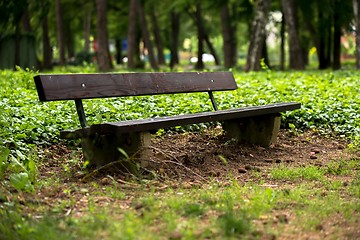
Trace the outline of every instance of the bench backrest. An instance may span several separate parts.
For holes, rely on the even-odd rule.
[[[39,75],[34,77],[35,82],[40,101],[69,100],[97,98],[131,96],[149,95],[173,93],[206,92],[225,90],[233,90],[237,88],[232,72],[178,72],[174,73],[164,72],[158,73],[123,73],[89,74],[63,74]]]
[[[231,90],[235,90],[237,86],[232,72],[178,72],[172,73],[166,72],[158,73],[117,73],[95,74],[50,74],[38,75],[34,77],[37,90],[40,101],[74,100],[81,127],[87,127],[87,123],[82,101],[82,99],[101,98],[149,95],[179,93],[202,92],[208,92],[210,98],[215,111],[218,107],[211,91]]]

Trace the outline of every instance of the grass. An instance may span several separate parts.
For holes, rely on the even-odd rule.
[[[92,239],[96,238],[109,239],[191,239],[195,238],[202,239],[244,238],[248,239],[259,238],[274,235],[293,234],[309,231],[316,235],[330,218],[341,218],[345,222],[354,224],[354,217],[359,215],[360,205],[358,200],[360,186],[360,182],[358,178],[345,185],[338,181],[332,182],[331,178],[338,175],[328,174],[324,175],[326,168],[321,169],[315,168],[289,169],[295,177],[290,179],[287,172],[281,179],[291,180],[286,184],[273,188],[260,186],[255,183],[240,184],[235,180],[225,187],[214,182],[201,187],[185,188],[168,188],[164,190],[138,185],[136,189],[125,190],[116,183],[104,188],[103,194],[88,194],[84,191],[82,208],[80,217],[68,212],[79,204],[69,195],[69,199],[53,203],[52,210],[44,209],[43,213],[35,211],[39,206],[29,206],[25,203],[27,209],[31,211],[26,215],[21,212],[22,204],[16,203],[12,206],[2,205],[0,212],[1,218],[0,231],[3,238],[10,239]],[[109,201],[106,205],[99,204],[99,199],[106,196]],[[334,232],[334,236],[342,236],[343,232],[338,233]],[[94,182],[91,187],[102,188]],[[359,165],[359,160],[353,160],[354,164]],[[280,170],[285,172],[285,165]],[[76,188],[71,191],[82,191]],[[289,231],[283,230],[285,226]],[[300,177],[302,181],[298,183]],[[312,177],[303,177],[308,175]]]
[[[324,170],[321,169],[315,166],[307,166],[303,167],[289,168],[285,166],[281,166],[278,168],[276,168],[272,170],[270,174],[273,179],[280,180],[292,180],[290,181],[299,180],[322,180],[324,177]]]

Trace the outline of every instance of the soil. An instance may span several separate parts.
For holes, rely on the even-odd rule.
[[[280,131],[277,142],[268,148],[236,142],[225,138],[220,128],[215,128],[199,133],[170,133],[152,139],[152,153],[150,159],[143,160],[147,166],[141,168],[142,177],[146,176],[163,181],[194,183],[202,183],[214,178],[220,181],[235,177],[241,181],[254,181],[257,176],[266,179],[267,170],[283,164],[295,166],[315,165],[320,166],[326,165],[330,160],[348,159],[360,156],[360,153],[352,153],[346,150],[348,144],[347,140],[320,136],[311,132],[297,134],[284,130]],[[84,174],[83,169],[83,158],[64,172],[64,161],[75,161],[74,150],[68,148],[64,145],[56,145],[45,150],[45,158],[51,161],[42,161],[39,177],[46,178],[55,173],[61,178],[71,182],[81,180],[85,181],[94,180],[108,176],[126,181],[133,176],[133,174],[113,164],[108,165],[99,169],[90,169],[90,174]]]
[[[359,158],[360,153],[352,153],[347,150],[347,140],[319,136],[312,132],[294,133],[284,129],[280,132],[276,143],[267,148],[239,143],[224,138],[221,128],[215,128],[199,133],[171,133],[153,138],[151,149],[153,153],[150,159],[146,159],[147,167],[142,167],[142,177],[149,180],[149,188],[154,187],[159,191],[171,187],[191,188],[195,186],[200,186],[210,181],[215,181],[225,185],[231,183],[235,177],[239,182],[258,181],[266,187],[279,187],[279,181],[273,183],[269,175],[269,170],[277,166],[285,165],[300,166],[310,165],[323,166],[332,160]],[[84,163],[80,149],[75,150],[63,145],[55,145],[43,150],[38,178],[40,182],[46,182],[49,178],[58,180],[58,184],[52,184],[41,187],[36,196],[24,196],[24,202],[28,202],[31,197],[36,204],[45,205],[50,209],[56,206],[62,201],[66,201],[70,196],[76,203],[62,214],[68,215],[71,213],[74,217],[81,216],[87,212],[87,198],[92,192],[105,191],[107,185],[111,186],[115,182],[123,188],[140,189],[144,186],[133,181],[134,175],[112,163],[100,169],[85,171],[83,167]],[[115,204],[125,209],[132,206],[135,196],[129,195],[122,199],[104,196],[96,196],[95,203],[100,206],[106,206],[110,204]],[[351,236],[360,236],[360,233],[355,226],[352,226]],[[336,228],[336,219],[329,219],[329,222],[320,227],[330,225]],[[309,233],[313,239],[321,239],[326,235]],[[274,212],[274,216],[289,216],[289,212]],[[29,207],[23,209],[37,215]],[[342,176],[344,183],[352,180]],[[331,235],[331,229],[325,233]],[[259,224],[264,224],[261,218]],[[297,184],[290,182],[285,184]],[[306,234],[305,238],[310,236]]]

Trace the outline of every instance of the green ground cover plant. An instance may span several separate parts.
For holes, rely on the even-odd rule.
[[[358,77],[358,72],[348,70],[335,72],[320,71],[298,72],[273,72],[269,71],[253,73],[234,72],[238,86],[238,90],[229,92],[217,92],[215,96],[220,104],[218,108],[223,109],[285,101],[296,101],[302,104],[301,110],[288,112],[283,115],[283,127],[296,130],[309,129],[322,133],[343,135],[351,139],[354,145],[358,143],[360,132],[360,101],[358,97],[360,81]],[[59,141],[58,134],[60,130],[80,127],[71,101],[39,103],[32,77],[39,73],[28,70],[19,69],[16,71],[4,70],[0,72],[0,108],[1,112],[0,121],[1,133],[0,138],[7,148],[21,150],[35,144],[47,144]],[[206,94],[179,94],[175,95],[135,97],[129,98],[115,98],[107,100],[88,100],[84,103],[87,115],[90,123],[97,123],[107,121],[114,121],[189,113],[211,110],[211,104]],[[92,68],[68,68],[58,70],[55,72],[95,72]],[[195,126],[190,130],[196,130]]]
[[[332,229],[327,224],[333,224],[340,227],[328,233],[335,238],[347,236],[346,231],[351,232],[349,239],[355,236],[360,214],[360,166],[358,157],[349,160],[337,159],[318,165],[314,163],[303,166],[281,163],[265,171],[249,170],[254,177],[248,182],[240,182],[233,176],[228,176],[226,182],[219,182],[215,179],[189,187],[185,185],[161,187],[155,180],[135,179],[121,184],[110,176],[106,176],[107,184],[97,181],[80,183],[63,180],[74,176],[73,168],[82,169],[76,143],[68,142],[70,154],[65,157],[53,155],[60,159],[61,178],[58,172],[50,172],[47,178],[38,178],[38,168],[45,164],[42,160],[47,158],[46,147],[63,144],[59,137],[60,130],[80,127],[78,121],[73,102],[39,103],[32,76],[39,73],[26,69],[4,70],[0,72],[0,239],[159,239],[159,235],[166,239],[255,239],[283,237],[309,237],[297,234],[310,234]],[[268,71],[253,73],[233,72],[239,87],[237,91],[215,93],[220,109],[287,101],[301,102],[302,106],[300,110],[288,112],[282,115],[282,127],[297,135],[306,130],[330,138],[334,137],[345,141],[353,152],[359,151],[360,121],[360,108],[358,71],[338,71],[276,72]],[[180,94],[174,95],[91,100],[84,101],[86,112],[90,123],[153,117],[211,110],[211,104],[206,94]],[[73,72],[94,73],[93,67],[56,68],[59,73]],[[204,124],[173,129],[172,131],[197,131],[209,126]],[[48,203],[49,199],[38,199],[41,192],[53,193],[54,202]],[[80,203],[82,215],[75,215],[74,210]],[[226,166],[230,161],[224,157],[219,160]]]

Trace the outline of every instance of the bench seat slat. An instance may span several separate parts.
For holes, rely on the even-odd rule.
[[[237,86],[232,72],[171,72],[156,73],[133,73],[79,74],[65,74],[39,75],[34,77],[35,83],[37,88],[40,101],[71,100],[82,99],[113,97],[149,95],[179,93],[202,92],[210,91],[235,90]]]
[[[213,112],[204,112],[192,114],[173,116],[148,119],[144,119],[98,124],[93,125],[87,128],[76,130],[76,133],[80,136],[85,136],[97,134],[110,134],[116,132],[121,133],[138,132],[149,131],[164,128],[207,122],[216,121],[223,121],[263,115],[275,114],[281,112],[293,110],[300,108],[300,103],[289,102],[287,103],[279,103],[260,106],[255,106],[236,109],[221,110]]]

